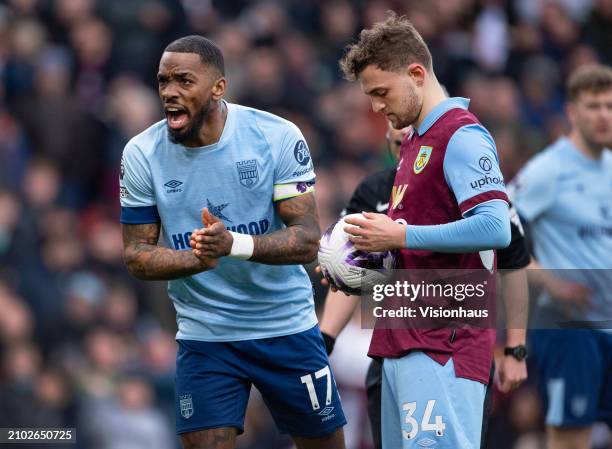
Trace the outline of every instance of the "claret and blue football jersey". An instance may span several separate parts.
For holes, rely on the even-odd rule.
[[[489,133],[468,110],[469,100],[462,98],[448,98],[437,105],[414,132],[404,138],[387,214],[392,219],[419,226],[438,225],[458,221],[479,206],[491,202],[508,202],[503,177],[500,171],[495,143]],[[400,358],[414,350],[421,350],[441,364],[445,364],[452,356],[457,377],[471,379],[486,384],[489,378],[495,334],[495,329],[413,329],[408,327],[397,329],[376,328],[368,354],[375,357]],[[398,254],[398,266],[402,269],[464,269],[477,270],[492,269],[496,264],[493,250],[456,253],[422,250],[402,249]],[[509,216],[504,209],[505,218]]]
[[[298,128],[290,122],[272,114],[234,104],[228,104],[228,113],[224,129],[218,142],[201,148],[188,148],[170,141],[165,120],[158,122],[129,141],[124,151],[121,172],[121,222],[125,224],[162,223],[162,234],[165,245],[176,250],[190,250],[189,237],[193,229],[202,227],[200,211],[205,207],[222,220],[229,231],[253,235],[267,234],[286,227],[274,209],[274,201],[310,191],[315,179],[314,169],[305,139]],[[235,341],[293,334],[313,327],[316,323],[311,283],[303,267],[298,265],[267,265],[223,257],[215,269],[169,282],[168,292],[177,312],[178,331],[177,338],[207,341]]]

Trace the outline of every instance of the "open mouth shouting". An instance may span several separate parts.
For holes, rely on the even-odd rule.
[[[166,105],[164,108],[165,114],[167,118],[168,127],[174,131],[179,131],[187,125],[189,117],[188,111],[184,107],[177,105]]]

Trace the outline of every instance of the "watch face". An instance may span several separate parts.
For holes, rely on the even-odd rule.
[[[527,351],[525,347],[523,346],[519,346],[515,348],[514,349],[514,355],[517,359],[522,360],[527,356]]]
[[[504,354],[507,356],[511,356],[520,361],[524,360],[527,356],[527,349],[524,345],[520,345],[515,347],[509,348],[505,348]]]

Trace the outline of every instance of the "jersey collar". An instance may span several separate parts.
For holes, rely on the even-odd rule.
[[[450,110],[453,109],[459,108],[467,110],[469,105],[470,100],[462,97],[452,97],[444,100],[435,106],[427,115],[417,130],[418,135],[421,136],[444,114]]]
[[[234,130],[236,117],[235,105],[222,99],[221,101],[224,103],[227,108],[227,115],[223,130],[219,139],[217,142],[201,147],[187,147],[181,146],[187,154],[198,154],[203,151],[208,152],[224,147],[227,142],[229,141]]]

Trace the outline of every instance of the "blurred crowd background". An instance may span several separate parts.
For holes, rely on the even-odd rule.
[[[156,91],[157,64],[163,48],[174,39],[195,32],[214,39],[224,52],[229,86],[227,100],[273,112],[298,123],[308,140],[318,176],[317,197],[323,227],[333,221],[362,177],[390,163],[384,142],[386,123],[373,113],[358,84],[342,81],[337,64],[345,45],[355,38],[359,30],[382,18],[388,8],[408,15],[431,47],[436,73],[451,95],[471,97],[471,109],[494,134],[505,179],[509,182],[526,160],[565,131],[563,82],[575,66],[594,61],[612,64],[612,0],[352,0],[181,0],[2,0],[0,8],[0,427],[77,427],[77,447],[92,449],[162,449],[179,447],[174,432],[174,313],[162,283],[142,283],[130,278],[121,262],[122,243],[118,217],[118,175],[121,152],[128,139],[163,117]],[[350,423],[346,430],[348,449],[370,449],[363,382],[368,361],[365,355],[369,337],[356,318],[340,338],[332,360]],[[542,408],[530,383],[508,396],[497,393],[488,442],[495,449],[542,449]],[[279,449],[291,446],[287,438],[279,435],[256,392],[250,404],[245,434],[238,439],[240,449]],[[606,431],[596,430],[595,447],[608,447]],[[325,296],[314,276],[318,307]]]

